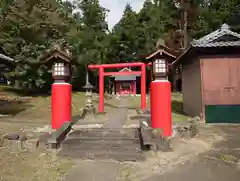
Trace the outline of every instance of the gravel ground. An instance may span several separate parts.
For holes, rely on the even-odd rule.
[[[178,181],[180,177],[181,180],[190,181],[194,180],[197,181],[228,181],[226,180],[233,181],[238,181],[240,177],[239,161],[240,159],[240,126],[215,126],[221,130],[224,136],[224,140],[215,145],[211,150],[205,153],[201,154],[194,159],[184,163],[180,166],[167,173],[163,174],[156,174],[144,180],[145,181]]]

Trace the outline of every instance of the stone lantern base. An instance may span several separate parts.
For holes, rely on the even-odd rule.
[[[96,109],[92,101],[92,93],[91,92],[87,92],[86,94],[87,100],[85,104],[84,109],[85,111],[86,109],[87,113],[90,113],[95,114],[96,113]]]
[[[96,109],[94,105],[91,103],[93,102],[88,99],[84,107],[84,109],[88,112],[86,113],[90,113],[95,114],[96,113]]]

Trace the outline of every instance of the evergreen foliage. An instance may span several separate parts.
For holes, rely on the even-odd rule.
[[[133,10],[130,4],[127,4],[123,13],[121,20],[114,26],[112,30],[109,30],[106,20],[108,10],[100,5],[99,0],[80,0],[72,1],[50,0],[0,0],[0,52],[17,60],[16,68],[7,74],[13,79],[19,81],[22,88],[47,88],[51,83],[51,76],[48,72],[46,67],[41,64],[39,57],[41,55],[55,43],[63,44],[71,49],[73,56],[73,84],[80,89],[85,82],[83,78],[88,64],[95,64],[140,61],[138,58],[146,55],[154,49],[159,38],[164,39],[166,45],[173,49],[184,49],[184,37],[189,42],[194,38],[198,38],[218,28],[222,23],[227,23],[232,27],[234,31],[240,32],[239,20],[240,14],[240,0],[145,0],[143,7],[138,13]]]

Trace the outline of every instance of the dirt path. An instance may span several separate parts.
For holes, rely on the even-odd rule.
[[[239,181],[240,175],[240,170],[237,170],[237,169],[236,165],[232,164],[228,164],[225,162],[221,160],[212,159],[210,158],[209,160],[208,154],[203,154],[197,158],[188,162],[183,164],[174,170],[162,175],[155,175],[144,180],[145,181],[178,181],[180,177],[182,179],[180,180],[189,181],[193,181],[191,180],[198,181],[228,181],[226,180],[233,181]]]
[[[218,126],[224,136],[224,140],[215,145],[211,150],[207,152],[200,155],[194,159],[184,163],[180,166],[167,173],[163,174],[156,174],[143,181],[178,181],[180,177],[181,180],[190,181],[194,180],[197,181],[228,181],[226,180],[233,181],[238,181],[240,177],[239,161],[240,159],[240,126]]]
[[[74,169],[67,175],[65,180],[68,181],[115,181],[119,177],[120,169],[120,164],[114,162],[88,161],[78,161],[77,163],[77,167]]]

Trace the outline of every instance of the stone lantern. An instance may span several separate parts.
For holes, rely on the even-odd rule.
[[[84,87],[83,87],[86,91],[85,95],[87,98],[87,100],[85,104],[85,110],[89,111],[90,112],[95,113],[95,106],[93,105],[92,98],[92,91],[94,88],[93,84],[92,86],[91,83],[89,81],[89,75],[87,70],[86,75],[86,83]]]

